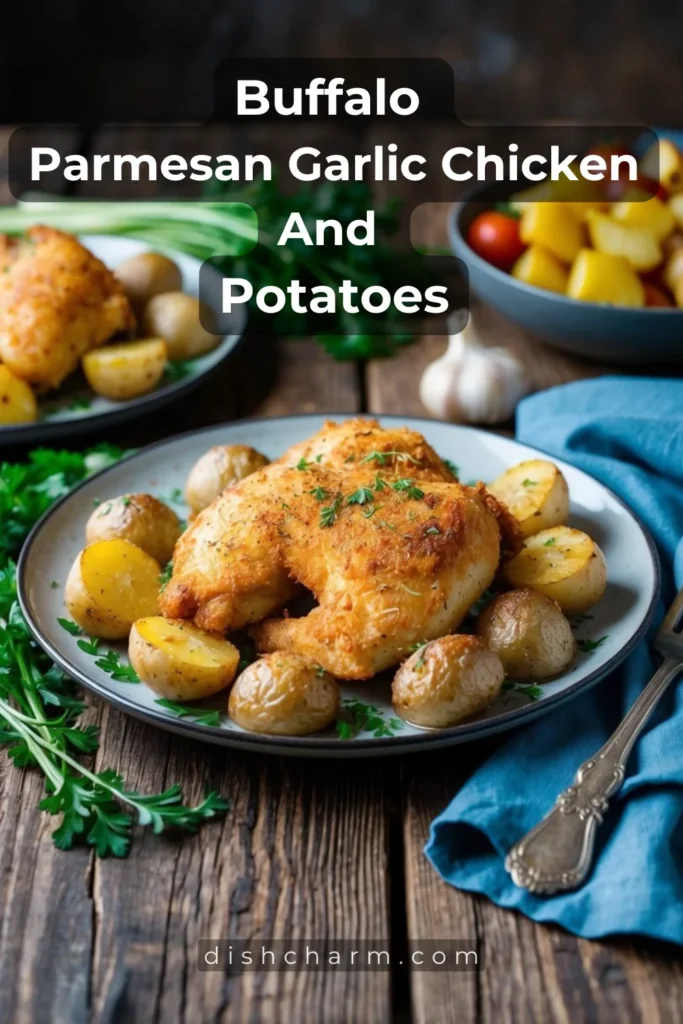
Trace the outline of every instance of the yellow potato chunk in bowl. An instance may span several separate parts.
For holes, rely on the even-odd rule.
[[[234,645],[220,636],[203,630],[183,620],[169,620],[161,616],[148,616],[134,622],[129,639],[129,659],[141,680],[162,697],[182,701],[192,701],[213,695],[228,686],[234,680],[240,660],[239,652]]]
[[[526,537],[545,529],[566,523],[569,513],[569,492],[564,476],[554,463],[544,460],[529,460],[512,467],[487,486],[487,490],[505,505],[517,521]]]
[[[606,590],[607,576],[605,558],[599,546],[585,532],[565,526],[558,526],[527,537],[521,551],[502,566],[502,576],[514,588],[529,587],[554,600],[563,612],[570,615],[584,612],[600,600]]]
[[[119,639],[127,637],[135,619],[158,613],[159,578],[161,570],[159,563],[147,553],[130,541],[122,539],[109,539],[90,544],[78,554],[68,575],[65,588],[65,603],[73,620],[91,635],[107,639]]]

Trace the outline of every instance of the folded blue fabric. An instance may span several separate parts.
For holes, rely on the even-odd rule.
[[[616,673],[588,693],[512,736],[471,778],[433,824],[426,854],[444,879],[456,887],[484,894],[503,907],[515,908],[536,921],[553,921],[587,939],[622,933],[641,934],[683,944],[683,683],[671,686],[629,759],[626,779],[598,833],[595,867],[587,882],[576,892],[550,897],[536,897],[514,885],[504,868],[504,854],[546,813],[581,763],[604,743],[654,671],[648,643],[643,642]],[[664,574],[663,602],[655,626],[683,578],[683,380],[604,377],[557,387],[524,400],[518,411],[517,433],[519,440],[537,445],[590,473],[614,490],[647,524],[658,546]]]

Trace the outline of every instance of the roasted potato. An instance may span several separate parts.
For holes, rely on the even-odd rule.
[[[37,420],[37,404],[35,396],[30,386],[23,380],[11,373],[5,365],[0,365],[0,425],[7,425],[31,422]]]
[[[539,245],[530,245],[515,263],[510,273],[515,279],[532,286],[565,294],[569,272],[557,257]]]
[[[339,709],[339,688],[333,677],[298,654],[277,652],[264,656],[247,667],[238,678],[231,690],[228,705],[229,716],[240,726],[248,731],[273,735],[297,736],[310,734],[324,729],[336,719]]]
[[[129,641],[129,659],[140,679],[161,696],[172,700],[192,701],[213,695],[228,686],[235,678],[240,658],[237,648],[221,636],[207,632],[183,620],[169,620],[159,615],[139,619],[132,626]]]
[[[158,601],[160,566],[155,559],[136,545],[125,539],[101,540],[88,546],[79,553],[70,570],[65,587],[65,603],[73,620],[91,635],[107,639],[120,639],[127,636],[134,621],[142,617],[158,613]]]
[[[576,658],[577,645],[569,622],[557,604],[543,594],[529,588],[498,594],[477,619],[476,630],[489,649],[499,656],[507,676],[516,680],[546,679],[566,671]]]
[[[249,446],[241,445],[221,445],[210,448],[195,464],[188,475],[185,491],[185,498],[192,511],[197,513],[210,504],[227,487],[269,464],[269,460],[259,452]]]
[[[623,201],[615,203],[612,208],[611,213],[614,219],[624,224],[649,230],[659,242],[663,242],[675,228],[675,219],[672,211],[658,196],[653,196],[645,201]]]
[[[116,401],[131,399],[147,393],[157,385],[163,375],[167,357],[167,349],[164,340],[158,337],[128,343],[114,344],[87,353],[82,360],[82,367],[88,382],[95,392],[103,396]]]
[[[521,551],[502,566],[503,579],[513,587],[530,587],[555,601],[566,615],[584,612],[598,602],[605,592],[607,579],[605,558],[598,545],[586,534],[563,525],[540,532],[527,538]]]
[[[182,275],[177,265],[167,257],[155,252],[145,252],[125,260],[116,267],[114,273],[123,286],[126,295],[134,310],[139,314],[150,299],[159,294],[178,291],[182,288]]]
[[[660,182],[668,193],[679,193],[683,188],[683,156],[676,145],[668,138],[660,138],[653,143],[640,160],[639,167],[642,174]]]
[[[451,726],[485,709],[496,697],[504,680],[505,673],[499,657],[487,648],[481,639],[467,635],[449,635],[430,642],[418,650],[401,665],[392,682],[392,701],[397,713],[406,720],[421,727],[440,728]]]
[[[163,338],[168,346],[168,359],[173,360],[186,360],[200,356],[212,350],[218,343],[221,337],[206,330],[200,321],[200,301],[195,297],[178,291],[156,296],[146,305],[142,317],[142,327],[144,332],[150,335]],[[203,320],[206,322],[207,312]]]
[[[486,488],[507,507],[520,526],[525,537],[547,528],[565,523],[569,514],[569,492],[564,476],[552,462],[543,460],[528,460],[510,468],[490,484]]]
[[[572,266],[567,285],[567,296],[579,300],[631,307],[644,307],[645,298],[643,285],[635,270],[624,256],[601,252],[585,248],[579,252]]]
[[[176,542],[182,531],[181,523],[177,515],[164,503],[150,494],[137,493],[123,495],[103,502],[93,511],[86,525],[86,543],[91,544],[97,541],[115,538],[128,540],[144,550],[163,566],[171,559]]]
[[[630,222],[618,220],[611,216],[594,210],[587,215],[588,228],[592,243],[596,251],[605,254],[624,257],[636,271],[645,272],[652,270],[662,262],[663,256],[662,249],[653,231]],[[645,202],[625,205],[645,206]]]
[[[571,263],[582,247],[584,234],[582,224],[565,203],[559,202],[535,202],[525,207],[522,213],[520,223],[520,237],[524,243],[541,246],[562,262]]]

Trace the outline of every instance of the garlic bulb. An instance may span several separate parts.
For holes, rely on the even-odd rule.
[[[423,374],[420,386],[420,397],[427,410],[439,418],[464,423],[498,424],[512,417],[518,401],[532,390],[531,380],[522,362],[512,353],[502,347],[489,347],[481,344],[471,313],[463,328],[464,313],[460,310],[452,326],[456,328],[456,333],[450,335],[448,348],[442,357],[428,365]]]

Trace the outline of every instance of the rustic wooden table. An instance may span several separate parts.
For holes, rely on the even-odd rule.
[[[683,967],[677,950],[640,939],[588,942],[555,927],[543,926],[444,884],[422,855],[430,824],[492,747],[491,742],[425,755],[338,764],[242,754],[208,747],[160,732],[90,697],[87,718],[102,728],[97,764],[124,771],[132,787],[153,792],[179,780],[188,798],[198,799],[207,784],[230,797],[228,816],[203,828],[198,836],[177,840],[138,833],[127,860],[97,860],[87,848],[60,853],[50,839],[51,823],[35,809],[42,795],[39,777],[0,761],[0,1020],[8,1022],[188,1022],[226,1021],[379,1024],[383,1022],[597,1022],[663,1024],[683,1020]],[[422,414],[416,383],[423,365],[444,347],[444,340],[425,338],[393,360],[358,365],[333,363],[312,340],[278,341],[247,338],[225,369],[182,405],[118,432],[109,440],[136,446],[180,431],[233,419],[310,412]],[[197,942],[200,938],[313,939],[326,936],[389,943],[397,955],[413,941],[461,938],[474,941],[486,960],[483,972],[257,973],[234,977],[197,971]],[[534,369],[538,387],[597,372],[594,368],[539,348],[486,312],[487,336],[516,348]]]

